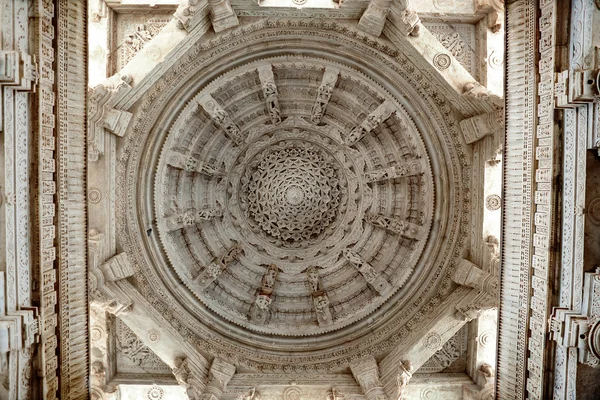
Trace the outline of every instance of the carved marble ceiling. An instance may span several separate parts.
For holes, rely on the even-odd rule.
[[[463,119],[496,110],[494,97],[468,74],[473,65],[463,66],[423,27],[423,34],[442,51],[429,61],[393,30],[378,38],[364,32],[348,19],[296,18],[288,9],[283,17],[258,18],[241,13],[233,27],[217,33],[203,29],[201,8],[177,23],[190,31],[165,57],[164,51],[147,53],[146,47],[164,45],[177,22],[169,23],[158,35],[135,31],[141,37],[139,52],[120,73],[93,91],[89,150],[91,162],[115,172],[107,181],[115,200],[104,209],[114,214],[111,239],[98,230],[91,236],[100,243],[114,243],[118,256],[101,265],[106,256],[98,256],[99,272],[92,275],[92,297],[140,335],[142,329],[124,315],[144,314],[130,299],[139,295],[176,332],[172,334],[194,347],[201,359],[230,363],[238,373],[343,374],[362,370],[353,364],[365,357],[400,358],[400,349],[426,346],[428,350],[411,360],[419,368],[457,332],[474,309],[490,306],[479,298],[497,283],[491,277],[481,287],[455,278],[460,266],[478,270],[488,266],[488,260],[477,267],[466,261],[470,248],[483,245],[481,227],[473,231],[472,208],[483,210],[481,172],[475,181],[471,145],[480,129],[464,127]],[[183,370],[180,357],[163,359],[175,371]],[[261,10],[242,2],[239,9],[260,14]],[[107,131],[123,138],[107,143]],[[108,281],[116,281],[115,289],[103,290]],[[447,45],[455,50],[462,37]],[[155,63],[154,69],[142,64],[145,60]],[[458,74],[447,78],[448,68]]]

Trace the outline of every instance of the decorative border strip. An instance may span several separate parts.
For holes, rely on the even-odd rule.
[[[532,0],[518,0],[506,4],[507,23],[506,116],[506,131],[504,147],[503,177],[504,199],[503,211],[502,258],[500,297],[496,397],[502,399],[520,399],[524,398],[525,378],[525,366],[527,354],[527,332],[530,290],[530,269],[532,232],[531,221],[533,197],[534,131],[536,68],[535,62],[536,30],[536,2]]]
[[[534,253],[531,259],[532,276],[529,284],[531,292],[529,323],[529,335],[527,369],[528,374],[527,385],[528,399],[539,399],[546,398],[544,391],[546,375],[544,368],[547,350],[547,341],[548,319],[551,308],[549,288],[551,278],[550,265],[553,258],[552,246],[554,230],[555,187],[552,182],[556,171],[554,152],[555,144],[553,127],[554,123],[554,100],[556,21],[556,0],[542,0],[539,4],[540,11],[539,24],[539,75],[536,136],[535,147],[535,188],[534,197],[535,209],[533,225],[533,245]]]
[[[58,342],[56,332],[57,321],[56,306],[57,302],[56,279],[56,259],[55,236],[56,227],[54,222],[56,185],[55,178],[55,117],[54,113],[55,101],[54,84],[55,80],[54,59],[54,2],[38,0],[35,5],[38,16],[35,20],[36,38],[37,42],[35,50],[38,63],[38,86],[33,113],[38,117],[33,119],[33,128],[39,165],[37,170],[38,194],[37,202],[38,218],[36,222],[39,254],[36,267],[37,279],[40,283],[40,314],[39,323],[41,364],[45,373],[41,380],[42,394],[44,399],[56,399],[58,386],[56,349]]]
[[[86,182],[86,74],[86,41],[87,5],[85,0],[58,0],[57,5],[57,63],[58,123],[57,129],[58,145],[58,153],[57,180],[58,184],[59,272],[60,375],[60,399],[87,399],[89,387],[88,366],[88,318]]]

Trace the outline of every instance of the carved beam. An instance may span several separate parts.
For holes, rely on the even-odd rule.
[[[261,282],[261,286],[258,291],[254,304],[251,306],[250,317],[252,321],[258,324],[265,324],[270,319],[270,306],[272,302],[272,294],[276,281],[279,270],[277,266],[271,263],[263,276]]]
[[[272,123],[275,125],[281,123],[281,113],[278,100],[278,94],[271,65],[266,65],[258,67],[259,80],[260,79],[267,108]]]
[[[384,229],[389,232],[394,234],[398,234],[410,239],[418,239],[420,229],[419,225],[414,224],[406,221],[399,220],[385,216],[381,214],[371,213],[366,213],[364,219],[367,222],[377,227]]]
[[[414,379],[414,377],[409,378],[400,365],[409,373],[418,369],[450,340],[465,323],[463,319],[456,317],[455,305],[472,297],[472,289],[460,285],[445,300],[436,304],[432,312],[425,318],[419,320],[411,319],[407,324],[407,333],[403,340],[384,357],[379,364],[382,384],[387,395],[390,399],[399,399],[401,389],[407,395],[405,388],[402,384],[405,378]],[[412,386],[412,380],[408,387]],[[410,360],[409,364],[406,360]]]
[[[204,269],[194,281],[195,284],[202,290],[206,289],[209,285],[213,283],[217,278],[230,264],[236,260],[243,251],[240,246],[234,245],[221,256],[215,259],[209,266]]]
[[[384,391],[380,378],[378,365],[374,357],[371,356],[350,364],[351,371],[355,379],[360,386],[368,400],[387,400],[388,398]]]
[[[369,171],[364,174],[365,178],[368,183],[372,183],[387,180],[419,175],[423,173],[424,169],[422,163],[418,160],[413,160],[415,161],[408,162],[388,168]]]
[[[196,224],[202,221],[210,220],[215,218],[222,217],[222,208],[216,207],[214,208],[210,208],[199,210],[190,209],[183,213],[175,215],[165,218],[165,226],[168,232],[176,231]]]
[[[210,94],[204,96],[199,100],[199,104],[218,126],[224,130],[226,137],[233,141],[235,145],[239,145],[244,142],[244,138],[240,129],[233,121],[229,115],[214,99]]]
[[[219,32],[239,25],[239,22],[237,16],[232,7],[229,0],[207,0],[210,7],[212,20],[213,28],[215,32]]]
[[[207,176],[219,176],[223,175],[223,172],[218,170],[215,166],[201,162],[195,157],[183,154],[175,150],[172,149],[167,152],[167,164],[175,168],[190,172],[200,173]]]
[[[503,132],[504,128],[504,109],[489,113],[478,115],[461,121],[460,126],[462,130],[465,141],[469,144],[471,144],[479,140],[488,135],[492,135]]]
[[[323,75],[321,83],[317,91],[317,95],[311,113],[311,122],[314,124],[320,124],[324,115],[335,85],[338,79],[339,73],[339,69],[334,67],[327,67]]]
[[[359,254],[349,249],[344,249],[343,254],[347,261],[361,273],[367,282],[370,288],[378,293],[379,295],[384,296],[388,293],[391,288],[389,282],[377,273],[372,266],[362,259]]]
[[[344,139],[344,143],[350,147],[359,141],[367,134],[373,130],[380,124],[389,118],[395,110],[393,106],[390,102],[386,101],[375,110],[367,116],[363,122],[352,130]]]
[[[311,288],[311,293],[313,300],[315,312],[316,313],[319,326],[325,326],[332,323],[332,318],[330,308],[330,303],[327,294],[322,285],[318,270],[316,267],[311,267],[306,271],[309,284]]]

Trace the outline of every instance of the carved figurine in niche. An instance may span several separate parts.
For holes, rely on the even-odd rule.
[[[277,266],[273,264],[270,264],[267,269],[261,280],[261,286],[259,289],[256,299],[251,308],[250,313],[251,320],[256,323],[263,325],[267,323],[270,317],[270,306],[272,302],[271,296],[274,288],[279,270]]]
[[[327,105],[332,93],[333,89],[332,85],[321,85],[317,91],[317,98],[311,112],[311,119],[313,123],[320,123],[324,114]]]
[[[271,264],[262,279],[261,284],[261,288],[263,292],[267,292],[271,293],[274,287],[276,278],[278,273],[278,268],[275,264]]]
[[[317,318],[319,325],[327,325],[332,322],[332,318],[329,306],[330,302],[325,292],[323,291],[313,292],[313,301]]]
[[[306,271],[309,283],[311,287],[311,291],[314,292],[321,290],[322,290],[322,286],[320,280],[318,270],[316,267],[311,267]]]
[[[413,374],[412,373],[413,367],[411,361],[407,360],[406,361],[400,362],[396,379],[398,392],[398,400],[402,400],[405,389],[407,385]]]
[[[226,251],[227,252],[220,257],[215,258],[212,263],[205,268],[196,279],[195,283],[200,286],[202,290],[206,289],[222,272],[225,269],[243,253],[242,248],[236,244]]]
[[[269,294],[259,293],[257,296],[255,301],[251,308],[251,319],[255,324],[263,325],[267,323],[270,317],[270,310],[269,308],[272,300]]]

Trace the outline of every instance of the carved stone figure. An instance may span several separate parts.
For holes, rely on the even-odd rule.
[[[206,289],[211,283],[215,281],[222,272],[226,268],[240,256],[243,252],[242,248],[236,244],[226,251],[222,256],[217,258],[202,271],[195,280],[194,283],[199,286],[201,290]]]
[[[383,102],[377,109],[370,113],[360,125],[356,127],[344,138],[344,142],[347,146],[351,146],[361,140],[365,135],[369,133],[384,121],[388,119],[393,112],[393,108],[391,104],[387,102]]]
[[[311,267],[306,271],[308,280],[312,291],[315,292],[322,289],[318,272],[318,269],[315,267]]]
[[[398,400],[402,400],[404,392],[413,374],[412,372],[413,368],[411,361],[407,360],[406,361],[400,362],[396,379],[397,384],[398,394],[399,395]]]
[[[266,294],[259,293],[251,309],[251,319],[255,324],[263,325],[267,323],[270,317],[270,307],[272,300],[270,296]]]
[[[267,291],[272,291],[275,284],[275,280],[277,276],[278,272],[278,270],[277,266],[272,264],[268,268],[267,272],[265,274],[262,279],[262,291],[266,292]]]

